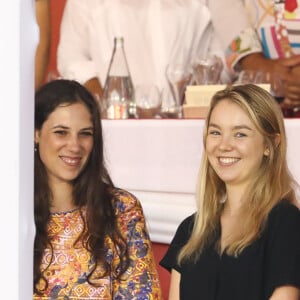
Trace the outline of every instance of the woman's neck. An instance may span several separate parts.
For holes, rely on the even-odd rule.
[[[52,212],[62,212],[69,211],[75,208],[76,208],[73,201],[73,187],[71,184],[67,183],[62,183],[60,184],[53,184],[51,187],[52,194],[52,198],[50,210]]]
[[[232,188],[228,188],[227,191],[227,197],[225,202],[224,203],[223,213],[232,216],[238,215],[243,204],[243,200],[244,190],[242,191],[239,189]]]

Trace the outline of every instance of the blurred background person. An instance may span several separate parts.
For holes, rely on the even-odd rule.
[[[300,8],[296,0],[270,0],[266,1],[248,0],[239,1],[233,0],[225,0],[223,1],[210,1],[212,8],[215,12],[212,16],[217,31],[222,33],[219,37],[224,49],[226,49],[226,56],[227,66],[233,76],[239,74],[241,70],[262,71],[270,74],[274,76],[279,76],[283,84],[283,91],[279,91],[284,98],[283,106],[300,107]]]
[[[36,18],[39,30],[39,40],[35,56],[35,88],[36,90],[44,83],[46,75],[46,71],[48,66],[50,54],[51,34],[50,10],[50,0],[35,0],[35,4]]]
[[[223,51],[218,43],[213,37],[210,11],[205,1],[193,0],[132,0],[128,1],[114,0],[91,0],[87,1],[75,0],[67,0],[61,24],[60,39],[57,52],[58,70],[62,78],[76,79],[87,87],[92,93],[101,95],[101,89],[105,82],[107,71],[113,48],[114,37],[124,36],[124,46],[132,79],[134,86],[141,85],[149,85],[156,86],[161,89],[167,86],[166,69],[169,64],[181,64],[188,67],[195,58],[212,54],[216,54],[223,57]]]

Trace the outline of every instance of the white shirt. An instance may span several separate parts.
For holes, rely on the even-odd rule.
[[[185,62],[190,63],[198,56],[206,56],[209,51],[222,55],[223,53],[216,41],[211,41],[212,32],[211,17],[209,10],[202,0],[67,0],[61,25],[60,41],[58,47],[58,71],[62,77],[76,80],[83,83],[94,77],[98,77],[102,85],[104,84],[113,48],[113,41],[115,36],[123,36],[125,51],[132,79],[134,85],[151,84],[161,88],[167,84],[166,74],[166,68],[169,63],[176,62]]]

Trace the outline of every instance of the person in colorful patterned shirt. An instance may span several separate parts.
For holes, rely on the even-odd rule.
[[[34,244],[34,300],[51,299],[88,299],[92,300],[123,299],[161,299],[160,284],[149,237],[141,205],[137,198],[128,192],[114,186],[105,167],[103,156],[103,142],[101,124],[97,103],[87,89],[76,81],[56,80],[43,85],[36,93],[35,100],[35,151],[34,206],[36,233]]]
[[[285,99],[283,105],[300,107],[300,8],[298,0],[230,0],[216,1],[212,0],[211,3],[213,12],[212,16],[215,20],[214,24],[221,40],[224,48],[227,48],[226,53],[226,58],[227,66],[232,74],[239,74],[239,70],[250,69],[254,71],[263,71],[272,74],[279,74],[283,82]]]

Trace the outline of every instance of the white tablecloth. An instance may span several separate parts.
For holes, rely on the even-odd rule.
[[[202,136],[204,120],[171,120],[103,120],[105,155],[107,166],[115,185],[128,190],[138,197],[143,206],[152,241],[165,243],[169,243],[174,235],[177,227],[182,220],[195,211],[195,204],[194,195],[202,151]],[[285,119],[288,141],[288,162],[290,169],[298,182],[300,182],[300,119]]]

